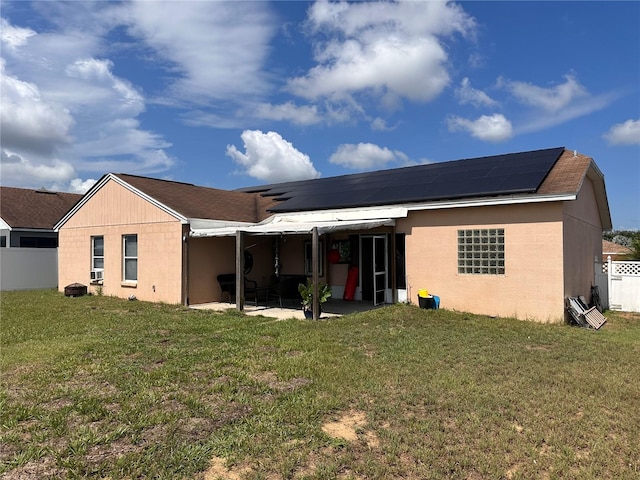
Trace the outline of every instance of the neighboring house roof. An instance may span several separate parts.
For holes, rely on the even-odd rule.
[[[630,255],[632,252],[631,248],[606,240],[602,240],[602,253],[606,260],[606,255]]]
[[[0,218],[12,229],[53,230],[55,224],[83,197],[79,194],[57,192],[0,186]]]

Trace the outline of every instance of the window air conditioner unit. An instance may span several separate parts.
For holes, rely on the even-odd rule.
[[[91,273],[91,281],[94,282],[102,281],[103,279],[103,270],[93,270],[89,273]]]

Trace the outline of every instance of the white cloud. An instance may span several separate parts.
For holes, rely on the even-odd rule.
[[[625,145],[640,144],[640,119],[636,120],[630,119],[622,123],[613,125],[603,136],[611,145]]]
[[[2,42],[5,46],[8,49],[15,52],[18,48],[27,43],[29,37],[36,35],[36,32],[31,29],[27,28],[16,27],[10,24],[3,17],[0,21],[0,37]]]
[[[471,104],[476,107],[494,107],[498,105],[498,103],[482,91],[471,87],[469,79],[465,77],[461,82],[460,87],[455,90],[455,95],[461,104]]]
[[[69,191],[73,193],[77,193],[82,194],[86,193],[97,181],[97,179],[88,179],[84,180],[78,178],[71,180]]]
[[[288,102],[280,105],[274,105],[270,103],[264,103],[257,105],[256,114],[258,118],[281,121],[290,121],[295,124],[300,125],[309,125],[316,124],[322,121],[321,117],[316,106],[297,106],[292,102]]]
[[[120,12],[121,20],[129,25],[131,34],[142,39],[162,58],[170,62],[171,74],[176,78],[169,91],[174,98],[201,103],[210,99],[238,99],[264,93],[269,86],[269,79],[262,69],[268,55],[270,39],[276,33],[277,25],[266,2],[143,2],[126,3]]]
[[[513,135],[511,122],[501,114],[495,114],[490,116],[484,115],[475,120],[470,120],[458,117],[450,117],[448,121],[450,131],[454,131],[463,130],[468,132],[474,137],[483,141],[494,142],[500,142],[508,139]]]
[[[397,151],[393,151],[388,148],[369,143],[360,143],[358,144],[343,144],[339,146],[335,152],[329,159],[330,163],[336,164],[354,170],[368,170],[381,168],[392,162],[400,161],[407,164],[408,158],[404,153]]]
[[[376,117],[371,123],[371,129],[375,131],[390,131],[395,129],[395,127],[392,127],[388,126],[385,120],[379,117]]]
[[[234,145],[227,145],[226,155],[239,165],[244,173],[267,183],[273,183],[317,178],[321,175],[314,167],[308,155],[301,153],[289,142],[285,140],[277,133],[272,131],[265,133],[259,130],[246,130],[240,135],[244,145],[245,153],[240,152]]]
[[[473,20],[458,5],[447,2],[380,2],[330,3],[321,1],[315,3],[309,11],[308,22],[315,44],[315,58],[318,63],[303,76],[290,79],[288,83],[289,90],[298,96],[309,99],[327,98],[331,100],[342,100],[358,93],[372,93],[388,105],[397,104],[400,97],[416,101],[428,101],[438,96],[449,83],[449,75],[447,71],[447,54],[440,38],[454,33],[471,34],[475,27]]]
[[[62,25],[61,30],[27,36],[25,41],[14,40],[14,44],[19,46],[19,52],[3,51],[1,83],[1,131],[3,148],[20,158],[20,163],[4,170],[3,183],[22,183],[30,171],[39,185],[63,185],[85,172],[129,171],[142,174],[167,170],[175,161],[163,150],[171,145],[159,134],[143,129],[138,118],[145,109],[145,99],[142,93],[128,81],[115,75],[113,61],[94,56],[102,47],[98,33],[73,29],[67,32]],[[96,18],[85,18],[87,27],[96,23]],[[21,31],[19,27],[11,29]]]
[[[43,98],[37,85],[19,79],[5,72],[5,60],[0,59],[0,96],[2,107],[0,111],[0,134],[3,147],[14,150],[50,155],[70,142],[70,131],[74,122],[68,110],[62,105]]]
[[[589,96],[588,92],[585,87],[581,85],[573,75],[568,74],[564,76],[565,82],[552,87],[546,88],[523,82],[515,81],[507,81],[505,85],[512,95],[524,104],[539,108],[549,112],[557,112],[578,100]]]
[[[43,186],[49,188],[53,185],[58,185],[67,183],[77,175],[72,164],[58,159],[54,159],[46,164],[35,162],[9,151],[3,149],[1,153],[0,166],[0,176],[4,184],[20,187],[38,188]]]

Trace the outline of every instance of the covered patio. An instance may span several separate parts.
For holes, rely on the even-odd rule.
[[[251,315],[263,315],[281,318],[304,318],[303,311],[297,303],[282,309],[282,303],[267,306],[251,305],[245,301],[246,250],[262,243],[258,241],[246,247],[246,238],[274,238],[274,273],[277,278],[280,274],[280,255],[285,252],[279,247],[279,239],[296,238],[307,238],[309,258],[305,257],[304,274],[314,289],[312,311],[314,319],[325,318],[371,309],[375,305],[395,302],[395,264],[389,261],[390,251],[395,251],[393,243],[396,219],[407,216],[407,210],[403,208],[376,207],[339,212],[326,212],[277,214],[258,224],[242,225],[212,225],[207,222],[193,222],[189,235],[191,239],[231,237],[235,239],[235,274],[229,273],[229,277],[235,279],[235,303],[215,302],[191,305],[195,308],[207,308],[221,310],[233,308]],[[362,236],[369,231],[371,248],[367,250],[367,266],[372,265],[367,280],[370,281],[372,293],[370,301],[357,301],[362,299],[356,294],[355,301],[342,302],[335,297],[322,306],[322,313],[317,301],[320,279],[334,289],[336,285],[330,275],[323,271],[329,242],[324,240],[338,233]],[[363,264],[362,253],[354,258],[350,262],[361,268]],[[268,288],[258,282],[254,289],[268,292]],[[302,256],[299,262],[298,270],[303,268]],[[343,244],[349,241],[348,236],[340,240]],[[374,242],[379,250],[376,257]],[[345,285],[338,284],[339,289]]]

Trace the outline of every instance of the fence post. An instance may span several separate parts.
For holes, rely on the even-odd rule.
[[[611,308],[611,299],[612,277],[612,262],[611,257],[609,254],[607,257],[607,262],[608,266],[607,271],[607,300],[608,308]]]

